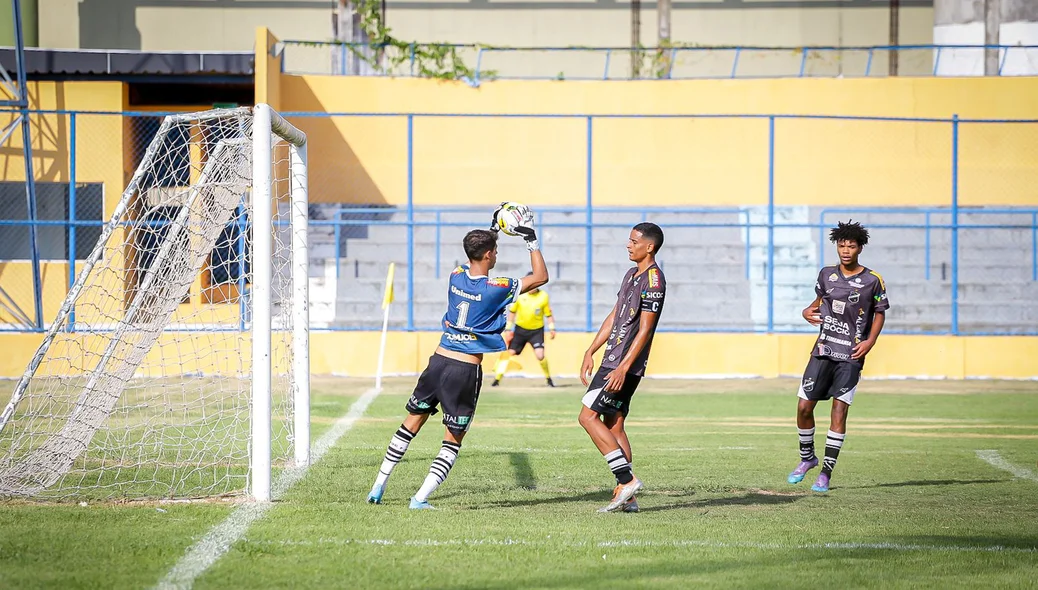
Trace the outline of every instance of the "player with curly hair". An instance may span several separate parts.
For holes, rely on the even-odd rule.
[[[812,325],[820,326],[820,333],[815,343],[798,392],[797,422],[799,433],[800,463],[788,476],[788,483],[795,484],[801,482],[809,471],[820,464],[814,449],[815,422],[813,410],[819,401],[832,399],[831,418],[820,474],[811,489],[817,492],[828,492],[832,473],[845,440],[847,414],[854,397],[866,356],[875,345],[884,324],[886,311],[889,307],[884,281],[878,273],[859,264],[858,257],[869,239],[869,231],[859,223],[850,220],[830,230],[830,239],[836,246],[840,264],[822,268],[815,283],[816,298],[801,314]]]

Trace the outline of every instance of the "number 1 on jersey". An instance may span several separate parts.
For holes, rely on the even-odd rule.
[[[457,328],[466,328],[467,315],[469,311],[470,303],[466,301],[463,301],[456,306],[459,311],[457,320],[455,324]]]

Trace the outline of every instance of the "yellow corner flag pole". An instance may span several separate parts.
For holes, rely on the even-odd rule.
[[[382,307],[384,314],[377,368],[375,386],[376,390],[381,390],[382,384],[382,376],[386,343],[387,338],[389,314],[389,309],[394,297],[394,287],[395,263],[390,263],[387,276]]]

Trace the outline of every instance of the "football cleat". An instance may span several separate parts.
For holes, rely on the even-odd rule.
[[[372,488],[368,495],[367,500],[368,503],[377,504],[381,504],[384,491],[384,486],[382,485],[374,484]]]
[[[496,379],[494,379],[494,380],[491,384],[492,387],[496,387],[500,385],[500,380]]]
[[[409,508],[412,510],[436,510],[433,506],[426,501],[419,501],[415,498],[413,496],[410,500]]]
[[[555,387],[555,385],[552,379],[550,377],[546,379],[546,383],[548,387]]]
[[[635,478],[627,484],[619,484],[615,489],[612,501],[606,506],[598,510],[598,512],[611,512],[621,508],[638,490],[642,489],[643,485],[639,479]]]
[[[814,468],[818,465],[818,459],[815,458],[809,461],[801,461],[799,465],[788,475],[787,481],[791,484],[798,484],[804,479],[808,471]]]
[[[812,491],[826,493],[829,491],[830,483],[830,476],[824,473],[820,473],[815,483],[811,487]]]
[[[633,495],[632,497],[627,500],[621,508],[621,512],[628,513],[638,513],[640,509],[636,499]]]

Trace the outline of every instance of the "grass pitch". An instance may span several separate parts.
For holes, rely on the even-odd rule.
[[[597,514],[614,486],[605,463],[576,421],[583,389],[573,381],[551,391],[535,380],[507,379],[501,388],[483,388],[479,410],[451,476],[431,500],[439,511],[410,512],[406,503],[425,477],[443,434],[436,415],[417,438],[390,480],[384,506],[367,505],[364,499],[399,420],[414,379],[391,380],[360,422],[261,520],[194,584],[198,588],[424,588],[735,587],[1035,587],[1038,573],[1038,384],[1018,382],[864,382],[850,413],[847,440],[827,496],[808,490],[816,471],[796,487],[784,480],[797,461],[794,380],[693,382],[646,380],[635,398],[628,426],[634,448],[635,471],[648,487],[639,496],[641,514]],[[232,501],[185,503],[0,504],[0,588],[150,587],[157,583],[190,546],[235,509]],[[314,379],[314,440],[370,385],[355,380]],[[819,405],[816,445],[822,452],[829,404]]]

